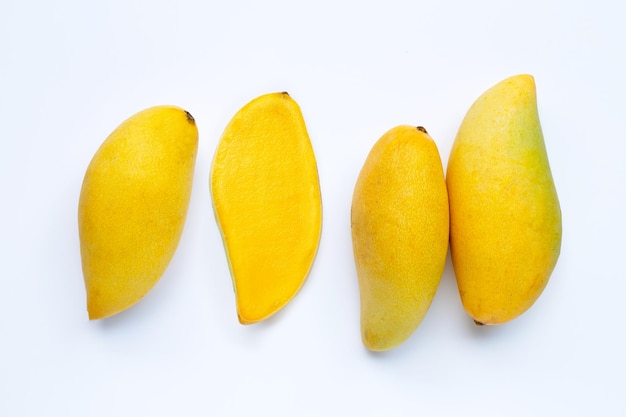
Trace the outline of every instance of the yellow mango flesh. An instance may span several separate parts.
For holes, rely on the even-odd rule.
[[[485,92],[469,109],[461,125],[452,148],[447,169],[447,181],[450,203],[451,225],[451,255],[462,302],[468,314],[479,324],[500,324],[513,319],[529,309],[542,292],[547,283],[559,256],[561,240],[561,211],[549,164],[538,114],[534,78],[529,75],[518,75],[502,81]]]
[[[389,350],[403,343],[418,327],[430,306],[443,273],[448,248],[449,230],[448,200],[441,159],[435,143],[422,127],[398,126],[387,132],[372,148],[360,173],[354,189],[351,214],[353,250],[360,291],[362,341],[368,350],[377,351]]]
[[[322,216],[321,197],[315,156],[299,106],[287,93],[272,93],[254,99],[235,114],[223,133],[214,158],[210,182],[216,219],[222,235],[235,289],[238,319],[243,324],[251,324],[271,316],[287,304],[303,285],[312,265],[320,239]]]
[[[102,319],[118,313],[132,306],[145,296],[161,277],[175,252],[183,230],[190,197],[198,142],[198,131],[193,117],[181,108],[170,106],[157,106],[142,111],[129,118],[110,134],[95,154],[86,171],[79,199],[78,220],[82,266],[86,290],[89,319]]]

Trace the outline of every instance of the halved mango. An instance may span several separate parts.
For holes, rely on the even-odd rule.
[[[254,99],[237,112],[225,129],[217,148],[212,167],[210,185],[215,215],[223,240],[233,280],[239,321],[243,324],[255,323],[273,315],[291,300],[303,285],[315,258],[321,233],[322,207],[316,160],[303,117],[298,104],[286,93],[270,93]]]

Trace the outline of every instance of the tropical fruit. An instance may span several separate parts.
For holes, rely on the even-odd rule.
[[[429,309],[442,275],[448,250],[449,230],[448,200],[442,164],[437,147],[424,128],[403,125],[394,128],[383,135],[371,150],[358,177],[353,195],[351,215],[353,249],[360,291],[361,325],[362,341],[367,348],[374,351],[389,350],[401,344],[416,330]]]
[[[139,112],[125,121],[107,137],[92,159],[85,174],[79,199],[78,218],[81,258],[87,298],[87,308],[90,319],[102,319],[118,313],[132,306],[145,296],[164,273],[176,249],[182,234],[190,198],[198,141],[198,131],[193,117],[183,109],[172,106],[156,106]]]
[[[499,324],[514,319],[532,306],[544,289],[559,257],[562,231],[560,206],[548,159],[538,114],[535,83],[533,76],[522,74],[505,79],[482,94],[469,109],[460,127],[452,148],[447,169],[447,183],[450,202],[451,230],[451,255],[461,299],[467,313],[479,324]]]
[[[256,98],[239,110],[225,128],[214,157],[210,180],[215,215],[222,237],[233,280],[239,321],[243,324],[251,324],[268,318],[286,305],[295,295],[304,283],[315,258],[321,233],[322,207],[316,160],[301,111],[297,103],[286,93],[271,93]]]

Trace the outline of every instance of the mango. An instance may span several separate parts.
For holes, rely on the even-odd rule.
[[[210,176],[210,186],[215,216],[222,237],[234,287],[238,320],[243,324],[251,324],[264,320],[283,308],[296,294],[305,282],[315,258],[321,234],[322,206],[316,159],[300,107],[286,92],[263,95],[251,101],[236,113],[225,128],[215,153]]]
[[[482,94],[468,110],[453,143],[447,168],[447,182],[450,204],[451,227],[450,232],[451,256],[460,295],[464,308],[477,324],[501,324],[516,318],[531,307],[545,288],[559,257],[562,237],[561,210],[549,163],[538,113],[535,81],[531,75],[523,74],[505,79]]]
[[[198,141],[198,131],[193,117],[183,109],[172,106],[155,106],[142,111],[127,119],[109,135],[96,152],[86,170],[79,198],[78,219],[81,260],[87,299],[88,317],[93,320],[112,316],[134,305],[150,291],[163,274],[175,252],[182,234],[190,198]]]
[[[421,323],[431,304],[443,273],[448,250],[449,232],[449,218],[448,199],[442,164],[437,146],[424,128],[402,125],[389,130],[377,141],[367,157],[357,180],[352,198],[351,221],[353,250],[360,292],[361,332],[363,345],[371,351],[382,351],[395,348],[409,338]]]

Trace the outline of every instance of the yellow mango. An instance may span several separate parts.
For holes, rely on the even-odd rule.
[[[500,324],[512,320],[530,308],[543,291],[559,257],[562,231],[560,206],[550,168],[538,114],[535,83],[533,76],[524,74],[505,79],[482,94],[469,109],[460,127],[452,147],[447,169],[447,181],[450,203],[451,227],[451,255],[461,299],[465,309],[477,324]]]
[[[361,323],[362,343],[371,351],[389,350],[403,343],[417,328],[429,309],[443,273],[448,248],[449,232],[448,200],[442,164],[436,144],[422,127],[398,126],[385,133],[372,148],[357,179],[352,200],[351,217],[353,250],[360,291]]]
[[[110,134],[97,151],[90,163],[85,174],[79,199],[78,218],[81,258],[87,298],[89,319],[102,319],[118,313],[132,306],[145,296],[161,277],[175,252],[183,230],[189,202],[198,143],[198,131],[193,117],[185,110],[172,106],[156,106],[139,112],[125,121]]]
[[[222,236],[235,290],[238,319],[243,324],[251,324],[269,317],[285,306],[295,295],[304,283],[314,260],[321,235],[322,207],[316,160],[301,111],[297,103],[286,93],[272,93],[258,97],[247,104],[235,114],[223,132],[214,157],[210,180],[215,216]]]

